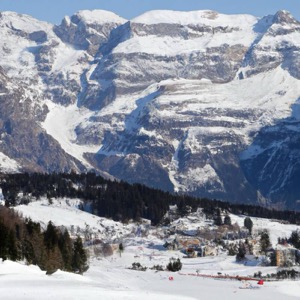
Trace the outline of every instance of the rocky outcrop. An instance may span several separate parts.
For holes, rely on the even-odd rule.
[[[44,131],[39,124],[38,120],[43,120],[48,111],[47,105],[41,106],[31,102],[31,99],[26,97],[26,91],[21,87],[13,87],[12,83],[5,74],[1,70],[0,81],[1,91],[0,100],[0,137],[1,135],[0,151],[5,155],[16,162],[19,166],[18,171],[54,172],[75,170],[80,171],[86,170],[82,163],[75,158],[70,156],[61,148],[60,144]]]

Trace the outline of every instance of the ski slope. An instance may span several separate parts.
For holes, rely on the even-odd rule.
[[[160,299],[169,300],[208,299],[215,300],[222,299],[241,299],[245,300],[260,299],[285,300],[299,299],[300,287],[300,282],[285,281],[281,282],[268,282],[258,289],[240,289],[243,285],[238,281],[217,280],[168,272],[157,272],[149,270],[142,272],[127,269],[133,257],[131,252],[125,249],[125,253],[120,257],[116,255],[108,259],[96,260],[91,261],[90,268],[83,276],[59,271],[49,276],[34,266],[28,266],[10,261],[0,262],[1,292],[1,298],[9,300],[61,299],[83,299],[140,300]],[[183,271],[189,271],[190,267],[184,266]],[[168,280],[171,275],[174,280]],[[218,265],[212,263],[211,267]]]

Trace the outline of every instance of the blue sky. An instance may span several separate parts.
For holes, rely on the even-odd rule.
[[[222,13],[234,14],[239,13],[248,13],[259,17],[264,15],[273,14],[277,11],[283,9],[290,11],[300,21],[300,0],[0,0],[0,11],[4,11],[8,10],[31,15],[35,18],[53,23],[59,24],[65,15],[71,15],[79,10],[86,9],[102,9],[112,11],[124,18],[130,19],[141,14],[146,11],[157,9],[184,10],[186,11],[191,10],[212,9]]]

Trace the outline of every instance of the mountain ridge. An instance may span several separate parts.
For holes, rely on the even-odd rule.
[[[11,13],[0,13],[0,34],[5,41],[0,49],[0,79],[2,111],[0,116],[1,134],[0,152],[11,160],[12,170],[49,172],[74,170],[79,172],[93,169],[130,182],[137,182],[168,191],[248,203],[266,203],[299,210],[297,200],[300,195],[296,181],[300,156],[297,145],[299,131],[299,105],[300,91],[298,87],[300,61],[297,54],[300,50],[300,23],[286,11],[279,11],[274,15],[258,18],[248,15],[225,15],[210,11],[179,12],[165,11],[148,12],[129,21],[109,12],[96,10],[79,12],[70,17],[65,17],[60,25],[53,25],[35,20],[28,16]],[[284,157],[285,164],[279,164]],[[273,169],[269,165],[279,165]]]

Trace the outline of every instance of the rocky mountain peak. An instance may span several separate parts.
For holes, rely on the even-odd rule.
[[[51,30],[51,29],[53,25],[49,23],[42,21],[36,19],[30,16],[29,15],[16,13],[17,12],[3,11],[5,12],[0,12],[0,25],[4,28],[10,29],[21,35],[22,31],[24,35],[25,34],[28,34],[42,29],[48,31],[46,30]]]
[[[299,25],[300,24],[288,11],[284,10],[280,10],[275,14],[273,18],[273,22],[279,24],[295,24]]]
[[[54,31],[62,41],[71,44],[80,49],[85,50],[91,55],[95,55],[99,49],[100,45],[106,42],[112,30],[118,26],[128,21],[111,12],[102,10],[82,10],[70,17],[66,16],[62,21],[60,25],[54,27]]]

